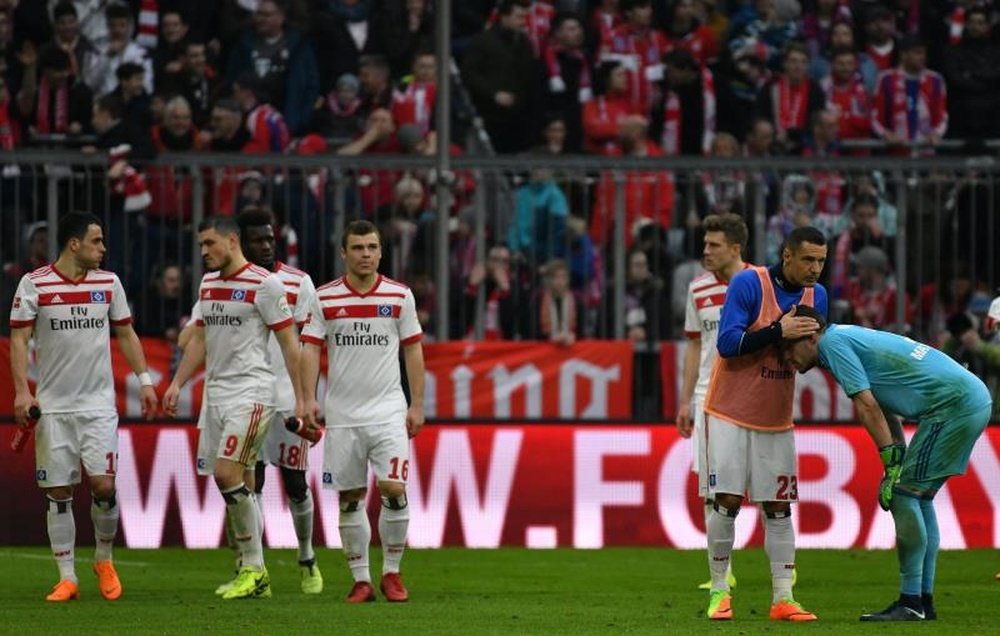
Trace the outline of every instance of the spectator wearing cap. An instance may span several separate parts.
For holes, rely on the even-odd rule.
[[[944,71],[949,91],[949,109],[951,125],[951,136],[968,139],[996,138],[1000,133],[1000,124],[996,115],[1000,106],[1000,45],[990,37],[989,13],[986,8],[975,7],[965,11],[965,30],[960,42],[946,49]]]
[[[525,33],[527,14],[527,3],[519,0],[501,0],[498,9],[498,19],[496,24],[472,39],[462,64],[462,79],[479,114],[482,118],[494,149],[502,154],[525,151],[535,138],[539,106],[537,101],[542,94],[538,79],[532,47]]]
[[[567,145],[570,153],[580,153],[583,135],[582,112],[585,104],[593,99],[593,85],[590,64],[583,47],[584,43],[584,33],[582,21],[575,13],[559,13],[553,20],[549,41],[543,49],[540,62],[547,79],[543,111],[550,114],[558,113],[567,128]]]
[[[313,115],[311,130],[326,138],[330,138],[338,140],[353,140],[362,130],[364,121],[361,116],[360,85],[357,76],[346,72],[338,78],[334,88],[329,91],[326,96],[318,99]]]
[[[667,156],[684,155],[706,155],[710,152],[716,124],[716,99],[714,77],[709,69],[701,65],[688,50],[676,49],[664,56],[665,74],[662,93],[662,103],[654,107],[653,136],[657,136],[655,130],[659,129],[660,146]]]
[[[281,113],[269,103],[269,94],[262,88],[260,79],[252,73],[243,73],[234,84],[233,95],[245,116],[245,126],[250,138],[241,152],[252,154],[284,153],[290,141],[289,130]]]
[[[617,61],[603,62],[597,76],[597,97],[584,105],[583,114],[584,144],[587,153],[609,155],[614,153],[620,136],[623,123],[631,118],[642,117],[628,96],[628,75],[624,67]]]
[[[53,44],[70,54],[70,66],[71,74],[79,78],[85,75],[84,70],[96,61],[99,51],[87,38],[80,33],[80,27],[77,9],[70,0],[62,0],[55,5],[52,11],[53,29]]]
[[[434,36],[434,21],[433,11],[429,0],[385,0],[380,11],[382,19],[381,27],[382,43],[394,77],[399,77],[410,71],[413,59],[417,52],[433,46]]]
[[[158,88],[167,94],[184,96],[191,108],[194,121],[197,126],[204,127],[209,123],[213,105],[220,93],[222,82],[214,68],[208,64],[207,47],[203,42],[187,41],[184,45],[184,52],[182,70],[175,74],[169,74],[164,78],[158,78]]]
[[[283,118],[292,133],[297,134],[305,130],[310,120],[313,106],[319,94],[319,75],[316,58],[312,45],[300,31],[285,25],[286,14],[283,2],[276,0],[260,0],[254,13],[254,27],[244,31],[230,54],[226,75],[231,82],[249,74],[254,75],[259,82],[260,89],[266,93],[272,105],[283,114]]]
[[[436,68],[436,57],[432,50],[415,53],[412,65],[412,75],[401,84],[398,89],[393,91],[391,111],[397,126],[415,124],[425,136],[433,127],[433,118],[436,106],[437,83]]]
[[[91,132],[90,120],[93,96],[89,88],[71,74],[70,54],[56,46],[50,45],[43,48],[34,60],[30,55],[25,65],[21,88],[17,96],[16,109],[19,120],[30,133],[36,135],[77,135]]]
[[[946,85],[941,75],[926,68],[926,47],[920,39],[906,38],[900,42],[900,66],[879,74],[874,95],[874,107],[872,111],[872,129],[875,135],[894,147],[893,154],[908,154],[905,144],[928,144],[935,147],[947,132],[949,123]]]
[[[783,70],[761,92],[758,98],[757,109],[760,116],[769,118],[775,126],[777,141],[792,150],[799,148],[803,137],[807,132],[810,119],[815,112],[825,107],[826,97],[821,87],[808,77],[808,54],[801,43],[791,42],[786,47],[783,53]]]
[[[652,2],[648,0],[622,0],[620,7],[625,21],[613,30],[609,44],[601,50],[601,61],[614,60],[620,62],[627,72],[628,80],[628,93],[632,106],[637,112],[648,113],[655,95],[656,86],[663,78],[663,57],[670,48],[666,36],[652,26],[653,14]]]
[[[153,75],[152,62],[147,56],[147,50],[132,40],[134,24],[131,10],[127,6],[119,4],[109,4],[105,10],[108,30],[108,40],[100,55],[96,56],[95,62],[84,69],[84,80],[98,96],[112,92],[116,88],[117,79],[115,72],[120,65],[129,62],[140,65],[143,69],[143,84],[147,92],[151,94],[153,90]]]
[[[882,249],[874,246],[866,246],[859,251],[854,260],[857,273],[849,282],[845,297],[849,304],[852,318],[852,323],[874,329],[890,330],[899,333],[907,332],[912,319],[912,310],[909,297],[904,293],[904,324],[897,324],[896,319],[896,300],[898,292],[895,281],[891,278],[888,257]]]

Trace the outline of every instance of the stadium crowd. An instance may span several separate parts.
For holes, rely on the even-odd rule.
[[[932,156],[947,139],[963,141],[960,152],[982,151],[982,141],[1000,137],[1000,42],[993,0],[629,0],[575,1],[465,0],[452,3],[452,52],[458,67],[452,110],[458,132],[481,125],[490,144],[472,147],[460,133],[451,153],[559,155],[753,157]],[[8,156],[25,147],[61,148],[108,156],[107,175],[87,195],[110,223],[111,269],[133,265],[115,257],[115,245],[143,227],[137,218],[184,225],[190,220],[193,192],[185,167],[149,161],[161,153],[434,155],[437,63],[434,47],[434,2],[428,0],[0,0],[0,146]],[[760,187],[766,203],[766,261],[774,263],[790,230],[807,223],[823,230],[831,246],[824,282],[830,289],[832,318],[907,333],[947,348],[986,371],[1000,362],[986,316],[995,280],[985,279],[999,238],[961,215],[971,202],[987,198],[982,183],[945,183],[948,211],[926,217],[928,241],[955,236],[976,248],[942,255],[935,280],[894,280],[897,224],[894,185],[878,173],[811,171],[781,174],[762,168],[757,175],[719,169],[707,175],[632,171],[625,178],[627,335],[638,342],[680,336],[687,283],[699,272],[702,217],[727,210],[749,217]],[[608,269],[617,186],[611,174],[568,175],[541,169],[511,177],[512,209],[504,219],[489,219],[487,259],[476,263],[472,175],[459,173],[451,184],[454,214],[451,237],[452,338],[470,335],[483,288],[486,338],[571,338],[608,335],[611,318]],[[282,259],[324,277],[317,255],[331,247],[317,227],[329,228],[333,213],[375,220],[386,241],[385,272],[412,285],[426,331],[433,328],[435,297],[430,265],[433,261],[434,174],[386,169],[351,174],[352,211],[341,211],[331,199],[331,174],[303,169],[279,175],[245,160],[208,176],[206,211],[233,214],[252,204],[270,203],[281,225]],[[20,275],[48,260],[41,191],[32,186],[0,188],[2,243],[4,266],[4,306]],[[137,313],[141,334],[174,335],[190,304],[183,265],[154,259],[123,278],[127,286],[150,286]],[[2,179],[8,186],[31,177],[7,160]],[[898,293],[905,294],[905,324],[896,323]],[[535,301],[536,313],[515,310],[526,298]]]

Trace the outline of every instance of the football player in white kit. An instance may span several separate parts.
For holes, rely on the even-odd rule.
[[[365,506],[369,463],[375,474],[382,504],[378,522],[383,551],[383,571],[380,587],[387,601],[403,602],[409,598],[399,573],[409,520],[405,485],[409,474],[409,441],[423,426],[424,366],[420,328],[410,288],[377,273],[381,252],[380,235],[373,223],[355,220],[345,228],[341,251],[347,274],[319,288],[302,331],[302,383],[306,400],[305,415],[308,426],[314,426],[325,413],[327,432],[325,443],[323,486],[339,491],[339,528],[344,552],[355,582],[346,602],[359,603],[376,600],[367,561],[371,531]],[[328,347],[329,366],[328,387],[323,410],[314,398],[322,344]],[[401,384],[399,352],[403,350],[411,399],[408,407]]]
[[[261,529],[262,521],[253,491],[255,462],[276,411],[274,388],[276,382],[267,348],[272,331],[278,340],[294,387],[297,411],[302,403],[298,374],[299,350],[293,318],[280,278],[248,262],[241,249],[238,224],[230,217],[212,217],[199,224],[198,241],[206,268],[211,271],[202,278],[194,320],[196,326],[175,375],[162,400],[168,414],[176,414],[180,389],[204,361],[206,366],[205,425],[199,439],[199,464],[211,464],[215,480],[225,501],[240,549],[242,565],[232,586],[222,595],[222,599],[265,598],[271,595],[269,574],[264,566]]]
[[[156,414],[157,400],[121,282],[114,273],[98,269],[106,251],[100,219],[89,213],[68,213],[59,220],[57,238],[61,251],[56,262],[23,275],[14,297],[10,316],[11,336],[11,366],[15,394],[14,411],[16,423],[25,425],[31,406],[42,410],[35,432],[36,481],[46,495],[48,536],[61,579],[45,600],[62,603],[80,597],[75,567],[76,528],[72,503],[74,487],[81,481],[81,462],[86,472],[92,497],[91,515],[96,542],[93,570],[97,574],[101,595],[108,600],[118,600],[123,590],[112,562],[112,549],[119,523],[115,484],[118,454],[117,416],[109,337],[113,330],[122,353],[139,380],[141,409],[147,420]],[[36,395],[32,395],[28,382],[29,340],[35,338],[38,372]]]
[[[726,213],[707,216],[703,222],[704,236],[703,265],[708,272],[697,277],[689,284],[686,303],[685,332],[687,340],[682,376],[683,380],[676,421],[679,434],[693,441],[693,458],[692,471],[698,474],[698,491],[704,502],[705,517],[711,513],[713,503],[708,494],[705,415],[703,405],[716,354],[716,339],[721,312],[729,281],[735,274],[748,266],[742,259],[741,253],[748,240],[747,226],[740,215]],[[730,569],[728,575],[731,586],[735,586],[736,581]],[[711,581],[699,585],[700,589],[710,589]]]
[[[272,464],[279,468],[293,521],[293,525],[298,542],[298,557],[301,589],[305,594],[320,594],[323,588],[323,579],[317,564],[312,542],[314,519],[314,501],[306,481],[310,442],[284,428],[284,421],[295,414],[295,393],[276,338],[270,338],[269,353],[277,382],[275,386],[277,411],[272,422],[256,465],[255,491],[259,503],[265,480],[265,465]],[[315,288],[309,274],[276,260],[273,213],[269,209],[250,207],[244,209],[237,217],[243,251],[250,262],[275,274],[281,281],[297,327],[301,328],[307,316],[309,306],[315,294]]]

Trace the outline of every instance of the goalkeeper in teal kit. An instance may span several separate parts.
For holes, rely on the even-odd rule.
[[[940,351],[900,336],[856,326],[824,325],[823,317],[808,307],[799,307],[797,315],[815,318],[822,326],[820,332],[786,344],[784,360],[802,373],[817,365],[830,371],[854,403],[860,419],[878,447],[885,471],[879,490],[879,502],[894,518],[901,579],[900,597],[885,610],[860,616],[862,621],[934,620],[933,586],[940,536],[932,499],[950,475],[964,474],[976,440],[981,436],[991,416],[991,395],[981,380]],[[907,448],[897,416],[919,424]]]

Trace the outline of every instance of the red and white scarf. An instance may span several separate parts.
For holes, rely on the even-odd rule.
[[[138,44],[151,51],[157,47],[158,41],[158,31],[159,11],[158,0],[141,0],[140,8],[138,18],[138,31],[135,39]]]
[[[562,76],[558,54],[562,53],[580,61],[580,69],[578,99],[581,104],[593,98],[592,87],[592,79],[589,64],[581,50],[577,49],[567,49],[555,43],[550,43],[543,52],[543,60],[547,69],[549,90],[553,93],[563,93],[567,89]]]
[[[393,95],[393,101],[391,110],[397,127],[411,123],[417,124],[420,128],[422,133],[426,135],[430,131],[433,116],[437,87],[435,82],[420,82],[412,81],[402,91],[394,90]]]
[[[362,103],[360,98],[355,98],[346,105],[342,105],[337,97],[336,91],[331,91],[327,96],[327,105],[333,115],[339,118],[345,118],[355,115]]]
[[[36,112],[36,130],[39,134],[64,133],[68,132],[69,118],[69,81],[64,82],[56,88],[55,97],[55,114],[54,121],[50,123],[50,105],[52,94],[52,88],[47,78],[43,77],[39,83],[38,92],[38,102]]]
[[[661,137],[661,146],[666,156],[674,156],[681,153],[681,134],[682,111],[680,100],[675,91],[671,90],[667,92],[664,108],[664,125]],[[715,129],[716,111],[714,81],[712,73],[706,68],[701,68],[701,85],[703,100],[703,108],[704,124],[702,142],[702,152],[707,155],[710,151]]]
[[[802,130],[806,129],[810,86],[808,80],[801,81],[798,86],[793,87],[785,76],[781,76],[775,84],[775,89],[777,93],[777,100],[775,100],[775,120],[779,132],[795,129]]]

